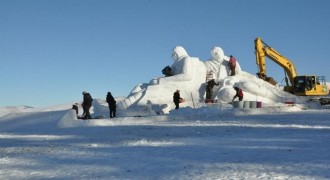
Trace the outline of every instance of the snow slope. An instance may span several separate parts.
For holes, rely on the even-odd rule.
[[[221,104],[208,107],[204,106],[198,109],[182,108],[176,111],[172,111],[167,115],[150,115],[146,108],[123,110],[118,112],[120,118],[110,119],[105,118],[85,121],[76,119],[74,111],[70,109],[70,105],[66,105],[42,109],[8,108],[4,107],[0,108],[0,173],[1,179],[149,179],[319,179],[330,179],[330,111],[326,109],[303,110],[299,105],[290,106],[284,105],[271,106],[255,109],[234,109],[228,104]],[[93,107],[94,116],[108,116],[108,111],[103,100],[95,100]]]

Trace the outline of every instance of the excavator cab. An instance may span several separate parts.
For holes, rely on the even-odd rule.
[[[317,96],[328,95],[329,91],[327,86],[326,83],[325,76],[296,76],[294,79],[294,94],[300,96]]]

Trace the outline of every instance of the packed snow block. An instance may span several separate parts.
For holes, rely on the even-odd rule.
[[[77,119],[76,112],[75,110],[71,109],[69,110],[68,110],[66,114],[62,117],[58,123],[57,127],[62,128],[75,127],[80,126],[81,122],[81,121]]]
[[[243,101],[243,108],[250,108],[250,101]]]
[[[94,119],[96,117],[103,117],[103,112],[109,111],[108,110],[108,106],[102,105],[102,101],[98,99],[94,99],[93,104],[91,109],[93,110],[93,115]]]
[[[134,96],[130,96],[130,97],[121,101],[117,103],[117,109],[127,109],[131,104],[135,103],[135,99],[136,100]]]
[[[257,102],[255,101],[250,101],[250,108],[257,108]]]
[[[117,109],[126,109],[127,107],[127,105],[125,101],[127,100],[123,100],[117,103]]]
[[[237,104],[235,103],[238,101],[233,101],[232,104],[233,108],[237,108]]]
[[[238,108],[244,108],[244,102],[242,101],[238,101]]]
[[[234,108],[239,108],[240,109],[244,108],[244,102],[242,101],[234,101],[233,104]]]
[[[262,102],[261,101],[257,101],[257,108],[261,108],[262,106]]]
[[[133,88],[130,93],[126,98],[122,100],[117,103],[117,109],[126,109],[132,105],[137,103],[135,102],[137,101],[142,97],[145,92],[145,90],[148,86],[148,84],[146,83],[140,83]]]

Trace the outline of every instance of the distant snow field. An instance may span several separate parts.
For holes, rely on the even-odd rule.
[[[196,109],[188,107],[170,111],[168,115],[151,115],[147,108],[135,108],[118,111],[118,118],[110,119],[108,109],[103,100],[95,100],[93,106],[93,116],[104,117],[100,119],[86,120],[77,120],[75,113],[71,108],[71,104],[42,108],[20,107],[0,107],[0,138],[1,142],[0,153],[0,173],[1,179],[145,179],[330,179],[330,110],[321,108],[313,109],[307,109],[302,105],[297,104],[293,105],[280,104],[271,106],[253,109],[236,109],[228,104],[207,106],[205,104]]]

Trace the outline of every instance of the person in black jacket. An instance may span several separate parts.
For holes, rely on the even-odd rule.
[[[213,88],[215,85],[219,85],[219,83],[216,83],[214,79],[211,80],[207,82],[206,91],[206,99],[212,99],[213,97]]]
[[[82,92],[83,96],[83,101],[82,105],[84,113],[83,114],[83,119],[91,119],[91,116],[89,111],[92,105],[92,102],[93,100],[90,94],[91,93],[88,93],[85,91]]]
[[[182,98],[180,96],[180,90],[176,90],[176,91],[173,95],[173,101],[176,107],[175,109],[179,109],[179,104],[181,99],[182,101]]]
[[[112,118],[116,117],[116,102],[114,98],[110,92],[108,92],[107,95],[106,100],[108,104],[110,112],[110,118]]]

